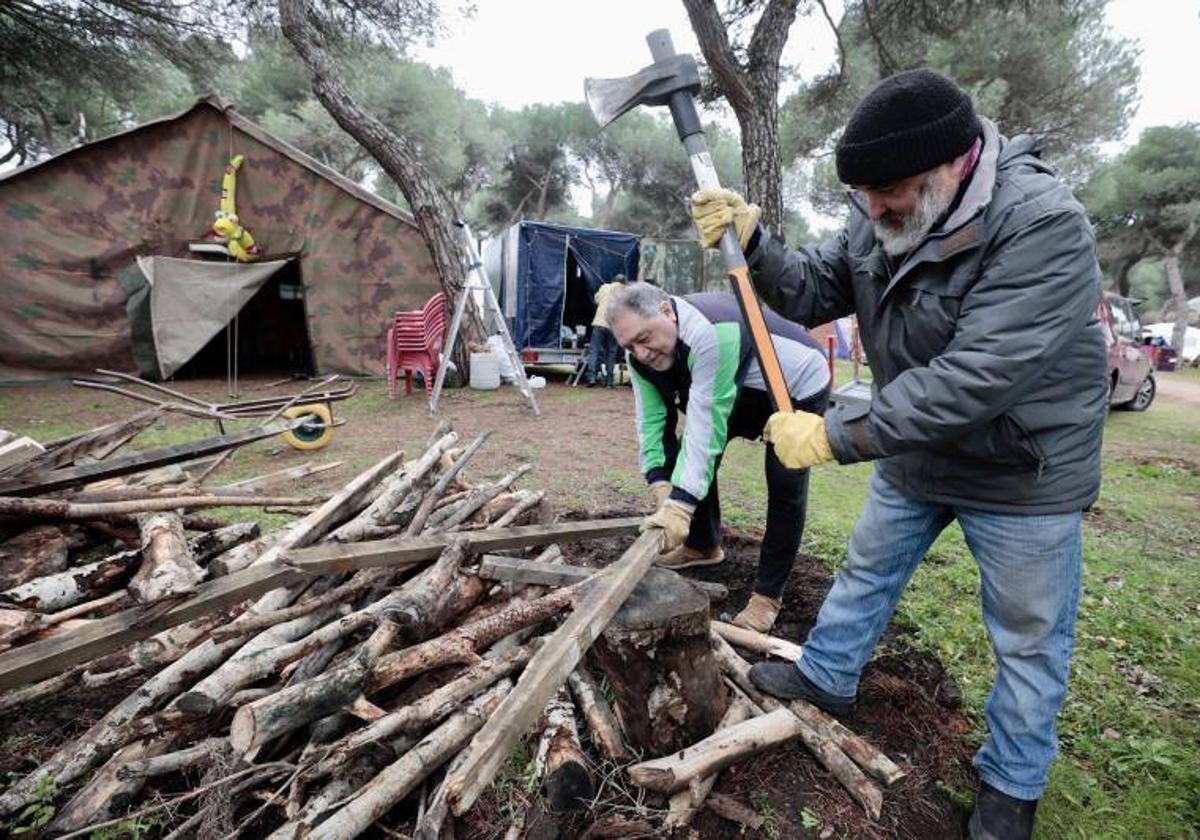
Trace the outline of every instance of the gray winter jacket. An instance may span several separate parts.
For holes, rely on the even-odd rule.
[[[842,406],[826,415],[827,432],[835,458],[844,463],[880,458],[880,474],[908,497],[993,511],[1031,514],[1076,511],[1093,504],[1099,493],[1102,432],[1106,406],[1105,349],[1097,314],[1101,286],[1093,233],[1082,206],[1036,155],[1031,137],[1004,138],[985,120],[984,149],[969,185],[950,218],[896,266],[891,266],[876,241],[870,220],[857,211],[841,234],[819,245],[794,251],[764,234],[748,256],[754,284],[765,302],[779,313],[809,327],[856,312],[875,387],[870,405]]]

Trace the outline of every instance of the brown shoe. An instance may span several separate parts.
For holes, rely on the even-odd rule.
[[[677,570],[686,568],[719,564],[725,559],[724,550],[719,546],[702,550],[681,545],[658,556],[656,563],[660,567],[673,570]]]
[[[746,607],[732,619],[731,623],[736,626],[762,633],[770,632],[782,606],[782,600],[772,598],[753,592]]]

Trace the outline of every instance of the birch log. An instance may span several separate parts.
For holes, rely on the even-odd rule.
[[[575,709],[566,686],[561,686],[547,704],[543,713],[538,751],[535,758],[535,766],[541,779],[552,810],[560,812],[580,810],[588,808],[593,795],[593,785],[581,747],[575,720]]]
[[[607,759],[619,763],[626,760],[629,754],[612,711],[592,676],[584,667],[579,666],[568,677],[568,683],[589,728],[593,742]]]
[[[142,539],[142,562],[127,588],[136,602],[150,603],[172,595],[190,592],[205,576],[205,572],[194,560],[184,535],[182,524],[177,513],[159,512],[138,517]]]

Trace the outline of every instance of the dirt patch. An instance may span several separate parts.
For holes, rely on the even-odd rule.
[[[962,738],[971,728],[961,712],[958,687],[934,657],[905,646],[902,630],[892,626],[887,633],[887,654],[876,657],[863,675],[857,713],[850,726],[910,769],[908,777],[886,792],[881,822],[869,822],[862,810],[798,741],[775,749],[723,771],[715,789],[734,798],[766,817],[766,823],[753,836],[788,838],[951,838],[962,837],[967,813],[949,792],[969,792],[975,784],[969,765],[970,753]],[[586,817],[554,817],[543,812],[535,791],[522,788],[517,809],[489,794],[466,821],[464,836],[472,838],[494,837],[504,824],[503,816],[526,806],[542,837],[582,838],[597,817],[618,814],[633,818],[639,808],[652,812],[666,807],[663,797],[628,789],[615,768],[607,768],[610,779],[595,810]],[[801,554],[787,586],[777,635],[799,642],[804,640],[831,585],[832,577],[819,558]],[[741,608],[750,594],[758,557],[759,542],[739,534],[727,534],[724,544],[728,559],[720,566],[688,570],[695,578],[724,584],[731,594],[725,603],[712,605],[714,619]],[[603,566],[619,557],[629,540],[617,538],[563,546],[569,563]],[[688,840],[747,837],[740,826],[705,810],[694,819]]]

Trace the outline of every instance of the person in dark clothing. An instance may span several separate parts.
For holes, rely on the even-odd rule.
[[[665,527],[668,547],[658,564],[675,569],[719,563],[724,559],[717,475],[726,443],[734,437],[758,440],[773,409],[738,306],[731,293],[713,293],[674,297],[651,285],[639,282],[618,292],[606,308],[617,341],[629,352],[642,470],[658,505],[645,527]],[[755,585],[747,606],[733,620],[735,624],[764,632],[770,629],[782,605],[781,598],[799,546],[806,515],[808,471],[784,468],[769,445],[764,460],[769,507]],[[794,406],[807,412],[822,413],[827,405],[830,380],[826,357],[805,330],[769,312],[766,318]],[[679,413],[687,415],[682,441],[676,431]]]
[[[929,70],[912,70],[882,80],[855,108],[835,151],[839,178],[855,190],[855,210],[842,232],[817,246],[791,250],[757,224],[758,210],[730,191],[701,191],[693,196],[693,215],[705,244],[712,244],[732,222],[743,246],[756,290],[780,315],[810,326],[855,312],[875,383],[870,403],[841,406],[824,417],[800,412],[772,416],[765,435],[786,467],[803,468],[826,462],[877,461],[865,508],[853,530],[846,559],[795,664],[756,664],[750,676],[765,691],[787,698],[803,697],[832,713],[849,714],[865,666],[917,564],[943,528],[957,520],[980,570],[983,619],[997,658],[997,676],[984,712],[990,734],[974,760],[982,783],[969,831],[974,838],[1028,839],[1057,745],[1055,721],[1066,694],[1080,584],[1082,512],[1098,498],[1101,438],[1107,400],[1105,347],[1096,313],[1101,287],[1092,228],[1081,204],[1038,156],[1031,137],[1004,138],[953,82]]]

